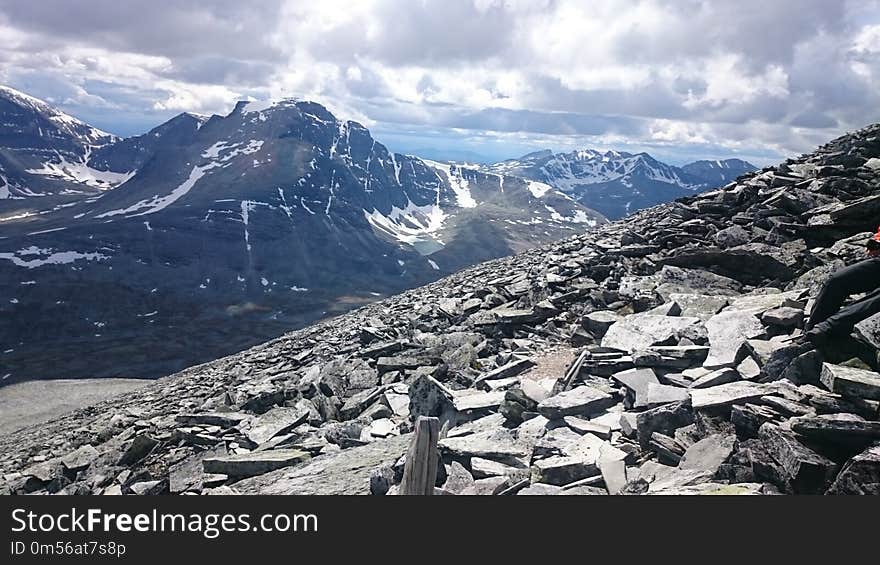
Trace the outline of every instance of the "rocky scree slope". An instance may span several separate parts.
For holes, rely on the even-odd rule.
[[[0,378],[9,380],[108,376],[157,377],[258,344],[325,316],[425,283],[466,266],[552,241],[606,220],[544,184],[391,153],[357,122],[339,120],[318,103],[286,99],[275,103],[242,102],[228,115],[203,120],[184,113],[146,135],[104,146],[91,152],[88,166],[132,172],[126,182],[96,197],[84,197],[57,210],[0,221],[0,341],[7,345],[0,354]]]
[[[232,356],[184,371],[130,394],[0,438],[0,465],[5,493],[157,494],[161,493],[391,494],[396,491],[414,417],[431,414],[443,420],[437,492],[453,494],[760,494],[783,493],[880,494],[880,374],[876,373],[880,338],[880,315],[860,323],[853,338],[824,353],[792,343],[819,285],[835,268],[863,258],[864,244],[880,210],[880,124],[839,138],[809,155],[743,177],[719,190],[658,207],[596,230],[508,258],[491,261]]]

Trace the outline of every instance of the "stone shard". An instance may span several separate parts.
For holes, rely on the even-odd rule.
[[[589,433],[597,436],[603,439],[610,439],[612,430],[609,426],[587,420],[574,416],[567,416],[562,419],[568,427],[574,431],[581,434],[585,434]]]
[[[728,304],[728,297],[722,296],[695,294],[682,294],[674,293],[670,295],[670,299],[680,307],[680,316],[692,317],[696,317],[705,322],[718,313]]]
[[[712,476],[716,474],[721,466],[730,458],[736,448],[736,436],[729,434],[717,434],[706,437],[687,448],[679,463],[678,468],[684,470],[692,470],[703,471]]]
[[[583,326],[593,335],[597,338],[603,337],[607,332],[610,327],[620,320],[620,316],[614,312],[608,311],[595,311],[586,315],[583,320]]]
[[[791,429],[804,437],[826,442],[838,444],[851,443],[866,443],[880,439],[880,421],[868,421],[856,415],[844,413],[845,414],[827,414],[815,416],[803,416],[792,418],[790,422]]]
[[[638,441],[643,447],[647,446],[655,432],[670,436],[674,435],[676,429],[689,425],[694,423],[694,416],[689,402],[677,402],[644,411],[636,415],[636,430]]]
[[[620,493],[620,492],[628,482],[626,465],[624,461],[616,458],[601,455],[597,463],[606,487],[608,494],[615,495]]]
[[[698,409],[744,403],[757,399],[767,394],[768,390],[765,385],[746,381],[738,381],[707,388],[691,389],[691,400],[694,409]]]
[[[503,379],[521,374],[536,365],[533,360],[527,358],[525,359],[518,359],[497,368],[481,375],[474,381],[474,387],[483,381],[490,380]]]
[[[759,437],[770,455],[783,469],[796,492],[801,493],[822,493],[833,478],[838,466],[835,463],[802,444],[794,433],[772,424],[766,423],[759,429]]]
[[[153,448],[157,446],[159,442],[146,434],[142,434],[135,437],[134,439],[122,453],[117,463],[118,465],[123,466],[131,465],[139,461],[148,455]]]
[[[539,413],[550,420],[562,418],[566,416],[582,416],[589,417],[597,415],[617,402],[615,397],[607,393],[590,386],[583,385],[550,397],[539,403],[537,408]]]
[[[476,457],[505,462],[530,456],[531,452],[529,446],[520,441],[509,431],[502,428],[501,430],[476,433],[470,435],[441,439],[437,444],[442,455],[454,458],[467,458]]]
[[[746,403],[747,404],[731,406],[731,421],[734,425],[738,433],[745,437],[757,437],[759,429],[764,423],[771,422],[777,422],[782,419],[782,415],[768,406]]]
[[[276,407],[257,417],[252,423],[250,429],[245,432],[246,437],[258,445],[268,441],[277,435],[282,434],[298,426],[303,423],[309,418],[309,411],[296,408],[282,407]]]
[[[740,380],[740,374],[736,369],[730,368],[723,368],[711,372],[699,378],[692,383],[691,387],[695,389],[708,388],[730,383]]]
[[[821,382],[828,390],[845,396],[873,400],[880,400],[880,374],[870,371],[838,365],[824,363],[820,377]]]
[[[74,451],[60,458],[61,462],[70,472],[76,473],[89,467],[93,461],[97,459],[99,455],[98,450],[93,446],[89,444],[85,444]]]
[[[736,370],[742,379],[747,380],[753,380],[758,378],[761,374],[761,368],[755,360],[751,356],[747,356],[736,368]]]
[[[847,494],[870,495],[880,495],[880,445],[876,445],[851,459],[843,468],[829,488],[826,494],[840,495]]]
[[[748,341],[764,334],[764,327],[754,314],[748,311],[727,310],[712,317],[706,324],[709,336],[710,352],[703,366],[710,368],[718,368],[737,365],[737,355],[742,345]]]
[[[538,483],[545,483],[558,486],[564,486],[579,480],[597,475],[599,471],[595,460],[591,461],[582,457],[556,456],[538,460],[533,464],[532,481]]]
[[[765,325],[774,326],[785,328],[791,328],[798,327],[804,322],[804,314],[803,309],[783,306],[765,311],[760,319]]]
[[[274,450],[230,455],[215,457],[209,457],[202,460],[204,473],[224,474],[231,477],[238,478],[250,477],[264,474],[279,469],[296,465],[310,459],[310,455],[306,452],[294,449]]]
[[[208,413],[182,414],[175,416],[175,421],[183,425],[192,426],[218,426],[225,429],[236,427],[251,417],[246,414],[231,412],[212,412]]]
[[[647,314],[635,314],[622,319],[611,326],[602,340],[602,346],[609,348],[630,352],[646,349],[654,345],[662,345],[680,335],[690,328],[701,324],[700,318],[686,317],[662,316]]]
[[[875,350],[880,351],[880,314],[876,314],[868,318],[857,323],[854,328],[857,336],[865,343],[869,345]]]
[[[681,387],[654,383],[650,383],[645,391],[637,397],[634,408],[651,407],[659,405],[685,401],[689,400],[690,394],[688,390]]]

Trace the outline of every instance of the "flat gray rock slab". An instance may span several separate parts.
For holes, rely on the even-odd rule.
[[[671,293],[669,299],[680,307],[680,316],[696,317],[704,321],[708,321],[713,316],[722,310],[728,303],[728,297],[711,295]]]
[[[739,381],[708,388],[691,389],[691,401],[694,409],[743,403],[756,399],[770,392],[769,388],[761,384],[748,381]]]
[[[538,413],[551,420],[576,415],[588,417],[596,415],[616,403],[615,398],[611,395],[595,388],[584,385],[548,398],[538,404]]]
[[[486,380],[492,380],[509,378],[520,374],[535,366],[535,361],[527,359],[518,359],[497,368],[481,375],[474,381],[474,386]]]
[[[647,349],[654,345],[660,344],[675,337],[689,328],[703,323],[699,318],[691,317],[665,316],[646,314],[635,314],[626,317],[612,325],[602,340],[602,346],[629,352]]]
[[[660,384],[658,379],[654,370],[649,368],[637,368],[615,373],[611,378],[620,383],[634,393],[637,398],[646,392],[649,384]]]
[[[180,414],[175,417],[175,421],[181,424],[189,426],[218,426],[222,428],[231,428],[236,426],[249,419],[251,416],[242,413],[234,412],[211,412],[207,413]]]
[[[342,450],[338,452],[321,455],[303,464],[291,469],[282,469],[235,483],[235,489],[243,494],[292,495],[365,495],[370,493],[370,473],[376,468],[385,464],[392,464],[406,452],[413,436],[408,434],[372,442],[366,445]]]
[[[676,386],[653,383],[650,383],[644,392],[637,396],[635,408],[654,406],[676,402],[687,401],[690,396],[688,389]]]
[[[306,452],[294,449],[282,449],[238,454],[207,458],[202,461],[204,473],[223,474],[233,477],[248,477],[265,474],[271,471],[299,464],[309,459],[310,455]]]
[[[244,433],[250,440],[259,445],[269,440],[277,435],[285,432],[305,422],[308,418],[309,414],[307,410],[289,407],[278,407],[272,409],[256,418],[252,423],[250,429]]]
[[[614,312],[608,311],[595,311],[586,315],[582,322],[585,328],[596,336],[601,337],[605,335],[610,327],[615,323],[620,320],[620,315]]]
[[[880,374],[870,371],[838,365],[824,363],[820,377],[821,383],[829,390],[844,396],[875,400],[880,400]]]
[[[610,426],[573,416],[567,416],[562,419],[569,428],[578,433],[583,434],[589,433],[597,436],[603,439],[610,439],[612,429]]]
[[[484,392],[456,395],[453,399],[453,406],[460,412],[483,410],[494,408],[498,408],[504,399],[505,391],[500,391]]]
[[[765,331],[763,324],[752,312],[746,311],[733,310],[723,312],[712,317],[706,324],[709,336],[710,350],[704,366],[708,368],[717,368],[735,365],[737,353],[745,342],[763,335]]]
[[[725,384],[740,380],[740,375],[736,369],[730,368],[722,368],[707,374],[700,377],[691,384],[691,388],[708,388]]]
[[[88,467],[94,460],[98,458],[99,454],[98,450],[89,443],[80,447],[74,451],[65,455],[60,458],[61,461],[67,469],[73,472],[78,472]]]
[[[691,470],[704,471],[712,475],[716,473],[721,465],[728,460],[733,453],[736,445],[736,436],[731,434],[713,434],[695,443],[687,448],[679,463],[678,468],[684,470]]]
[[[455,458],[477,457],[494,460],[506,460],[512,458],[523,458],[531,455],[531,448],[522,442],[518,441],[514,434],[507,430],[500,430],[496,431],[490,431],[452,438],[444,438],[438,442],[440,453]]]
[[[803,436],[818,440],[836,443],[858,441],[869,441],[875,439],[880,439],[880,421],[868,421],[854,414],[843,413],[841,414],[829,414],[814,416],[804,416],[792,418],[790,422],[792,430]]]

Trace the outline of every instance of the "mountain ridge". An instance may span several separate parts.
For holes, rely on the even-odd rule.
[[[288,100],[275,103],[240,102],[229,114],[204,120],[184,114],[145,134],[91,151],[91,167],[135,171],[113,190],[84,194],[43,212],[4,221],[0,250],[0,292],[9,298],[1,304],[0,337],[12,346],[4,356],[8,380],[42,376],[159,376],[257,342],[320,317],[432,280],[469,264],[515,252],[606,221],[557,191],[517,179],[391,153],[358,122],[337,120],[325,107],[310,101]]]
[[[477,166],[482,170],[516,175],[545,183],[572,196],[579,201],[589,203],[609,219],[617,219],[640,209],[729,183],[743,174],[757,170],[755,166],[739,159],[709,160],[697,161],[678,167],[662,163],[646,152],[632,153],[610,150],[579,149],[574,151],[556,153],[551,150],[536,151],[515,159],[506,160],[486,166]]]

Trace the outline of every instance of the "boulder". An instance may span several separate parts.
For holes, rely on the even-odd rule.
[[[848,461],[829,488],[826,494],[842,495],[847,494],[870,495],[880,495],[880,444],[866,450]]]
[[[837,465],[832,461],[817,453],[803,444],[794,433],[772,424],[766,422],[759,430],[759,437],[770,456],[780,465],[796,492],[806,494],[824,492],[837,470]]]

